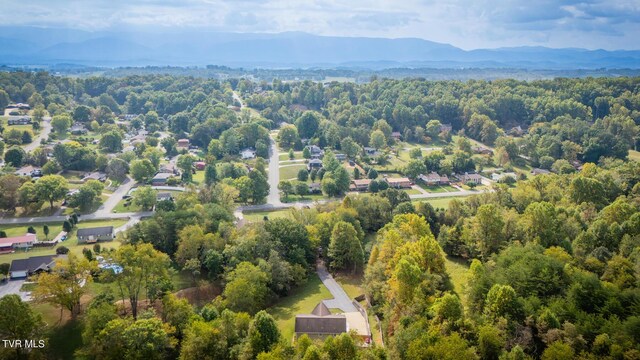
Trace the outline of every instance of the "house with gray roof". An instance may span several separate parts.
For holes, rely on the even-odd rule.
[[[113,226],[106,226],[100,227],[78,229],[77,232],[78,243],[94,243],[100,241],[110,241],[114,239],[114,230]]]
[[[48,272],[54,267],[55,263],[56,255],[44,255],[42,256],[38,256],[32,257],[25,259],[19,259],[13,260],[11,264],[9,273],[11,279],[18,278],[22,278],[45,271]]]
[[[295,320],[295,335],[298,337],[304,334],[308,335],[311,339],[323,339],[329,336],[334,336],[348,331],[347,318],[344,314],[332,314],[324,303],[320,302],[314,309],[311,314],[297,314]]]

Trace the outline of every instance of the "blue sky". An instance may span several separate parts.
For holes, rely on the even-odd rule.
[[[466,49],[529,45],[533,46],[597,48],[612,49],[640,49],[640,0],[450,0],[444,1],[422,0],[311,0],[300,1],[282,0],[20,0],[1,0],[0,5],[4,25],[31,25],[53,27],[67,27],[85,30],[134,29],[148,29],[206,28],[213,30],[240,32],[271,32],[300,31],[322,35],[382,37],[414,37],[451,44]]]

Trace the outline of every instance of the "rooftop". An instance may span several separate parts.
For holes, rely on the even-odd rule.
[[[77,230],[77,236],[98,236],[109,235],[113,233],[113,226],[103,226],[105,227],[86,228]]]
[[[14,244],[19,244],[24,243],[33,242],[37,240],[37,236],[34,234],[29,233],[22,236],[4,238],[0,238],[0,247],[4,247],[11,246]]]

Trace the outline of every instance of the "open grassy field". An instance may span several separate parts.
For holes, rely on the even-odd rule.
[[[199,170],[201,171],[196,171],[196,174],[193,175],[192,181],[197,184],[200,184],[204,182],[205,178],[205,171],[203,170]]]
[[[290,160],[288,152],[283,153],[279,154],[279,161],[283,161]],[[302,151],[297,151],[295,152],[294,153],[294,159],[303,159]]]
[[[405,189],[404,191],[409,195],[414,195],[421,194],[421,192],[419,190],[415,189]]]
[[[294,333],[295,319],[295,314],[309,314],[321,300],[333,298],[328,290],[323,284],[315,272],[310,275],[306,284],[294,290],[289,296],[282,298],[267,310],[275,319],[284,339],[288,342],[292,339]]]
[[[462,301],[462,302],[466,309],[468,305],[466,302],[466,289],[469,277],[469,266],[464,259],[460,259],[454,258],[447,256],[445,258],[445,267],[449,276],[455,292],[456,292]]]
[[[295,165],[289,165],[282,167],[279,168],[280,180],[286,180],[293,179],[297,178],[297,175],[300,169],[306,169],[306,165],[304,164],[297,164]]]
[[[285,218],[290,217],[290,212],[287,208],[282,210],[271,211],[267,211],[249,212],[243,213],[244,218],[248,221],[262,221],[265,215],[269,217],[269,219],[280,218]]]
[[[630,160],[632,160],[640,162],[640,153],[639,151],[631,150],[629,152],[629,156],[628,156]]]
[[[414,202],[427,202],[431,204],[434,208],[442,208],[447,209],[450,201],[455,198],[462,200],[466,197],[441,197],[443,198],[422,199],[416,199],[411,201]]]
[[[92,245],[78,244],[75,234],[77,229],[112,225],[115,228],[124,225],[127,219],[115,219],[112,220],[80,221],[77,226],[68,236],[68,240],[58,244],[54,247],[40,248],[35,248],[28,251],[19,250],[11,254],[6,254],[0,255],[0,263],[9,263],[15,259],[22,259],[34,256],[47,255],[51,255],[55,254],[55,249],[60,246],[66,246],[73,253],[80,255],[84,247],[92,247]],[[0,228],[6,231],[8,236],[12,236],[25,235],[28,225],[23,226],[9,227],[4,227]],[[55,223],[53,224],[48,224],[50,230],[49,239],[54,238],[62,229],[62,223]],[[116,248],[120,246],[120,242],[113,241],[100,244],[104,247]],[[44,239],[44,235],[42,231],[42,223],[34,226],[40,239]]]

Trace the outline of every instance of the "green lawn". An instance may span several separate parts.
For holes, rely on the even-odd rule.
[[[204,182],[205,176],[205,171],[203,170],[199,171],[196,171],[196,174],[193,175],[192,181],[197,184],[200,184]]]
[[[456,292],[462,301],[463,305],[467,308],[469,304],[466,304],[466,289],[469,277],[469,266],[465,260],[446,256],[445,259],[445,265],[447,273],[448,273],[455,292]]]
[[[404,191],[409,195],[415,195],[420,194],[422,193],[418,190],[414,189],[405,189]]]
[[[363,279],[362,274],[358,274],[354,275],[350,273],[341,273],[335,275],[334,279],[339,283],[350,298],[353,299],[365,293],[362,286]]]
[[[290,210],[286,209],[282,209],[284,210],[269,211],[247,212],[242,214],[245,220],[254,222],[257,221],[263,221],[265,214],[269,219],[280,218],[286,218],[290,217]]]
[[[428,192],[432,193],[436,193],[449,192],[459,191],[459,190],[451,186],[447,185],[440,185],[430,186],[425,184],[421,182],[417,183],[420,187]]]
[[[280,154],[279,157],[279,161],[281,161],[290,160],[288,152],[284,153],[286,154]],[[297,151],[295,152],[294,153],[294,159],[303,159],[302,151]]]
[[[135,205],[131,199],[131,198],[127,199],[121,199],[118,203],[113,209],[111,212],[116,213],[137,212],[142,211],[141,207],[137,205]]]
[[[640,152],[638,151],[633,150],[629,150],[629,156],[628,156],[630,160],[632,160],[640,162]]]
[[[458,196],[460,197],[444,197],[440,198],[424,199],[416,199],[411,202],[427,202],[431,204],[434,208],[442,208],[447,209],[450,201],[455,198],[462,200],[466,197],[462,197]]]
[[[283,197],[281,197],[281,201],[284,203],[294,202],[299,201],[315,201],[327,198],[324,195],[320,194],[312,194],[301,197],[297,195],[291,194],[293,195],[289,195],[288,200]]]
[[[58,244],[54,247],[36,248],[26,251],[18,250],[11,254],[6,254],[0,255],[0,263],[9,263],[13,260],[18,259],[22,259],[34,256],[49,255],[55,254],[55,249],[60,246],[66,246],[72,252],[81,256],[83,247],[92,247],[92,245],[78,244],[75,232],[77,228],[86,228],[112,225],[116,228],[125,224],[128,220],[124,219],[115,219],[113,220],[108,220],[80,221],[75,229],[68,236],[68,240]],[[28,226],[16,226],[18,227],[1,228],[6,231],[8,236],[24,235]],[[49,224],[50,232],[49,239],[54,238],[62,229],[62,223]],[[117,248],[121,245],[115,240],[110,242],[101,243],[102,247]],[[39,238],[44,238],[42,231],[42,225],[34,225]]]
[[[279,172],[280,180],[287,180],[297,178],[297,175],[300,169],[306,169],[306,165],[304,164],[297,164],[295,165],[285,166],[279,168]]]
[[[294,333],[295,319],[295,314],[309,314],[321,300],[333,298],[332,296],[323,284],[314,271],[310,276],[306,284],[296,289],[288,296],[278,300],[274,305],[266,310],[273,316],[276,321],[284,339],[288,342],[292,339]]]

